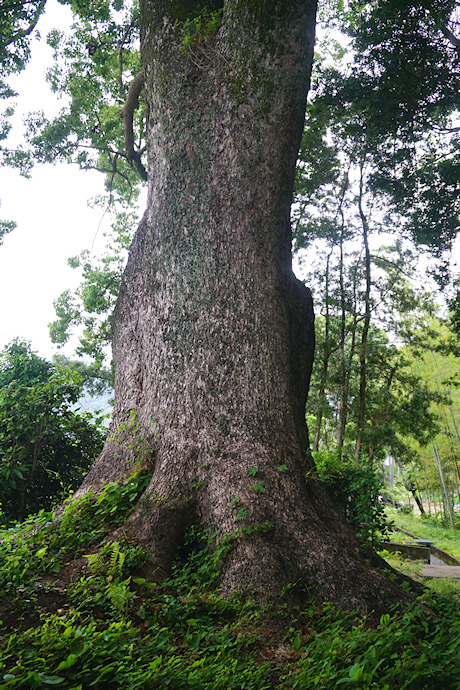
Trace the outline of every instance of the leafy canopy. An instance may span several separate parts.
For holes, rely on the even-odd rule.
[[[327,31],[325,44],[320,45],[316,62],[305,136],[301,153],[309,174],[299,181],[301,193],[308,180],[318,188],[336,179],[347,167],[343,159],[343,153],[354,166],[366,165],[369,188],[379,200],[400,217],[400,231],[429,248],[438,256],[450,249],[459,229],[460,162],[458,114],[460,103],[460,53],[459,8],[456,0],[440,0],[416,3],[410,0],[373,0],[353,3],[334,20],[334,26],[344,32],[348,42],[347,50],[342,49]],[[340,144],[342,153],[337,157],[331,149],[331,134]],[[311,155],[320,151],[319,161]]]

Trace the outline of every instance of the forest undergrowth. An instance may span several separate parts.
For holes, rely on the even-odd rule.
[[[127,517],[150,478],[142,472],[123,485],[109,485],[99,497],[89,495],[68,505],[61,519],[53,523],[51,513],[42,513],[0,534],[0,687],[46,688],[50,686],[77,689],[197,688],[247,690],[311,688],[418,688],[456,690],[460,685],[460,626],[457,596],[448,592],[443,595],[428,589],[409,610],[390,610],[373,628],[365,618],[342,613],[327,603],[310,602],[303,610],[291,611],[281,601],[276,609],[262,608],[235,595],[230,599],[221,599],[218,585],[220,565],[237,534],[220,547],[213,549],[213,535],[206,535],[197,527],[191,529],[178,553],[169,579],[157,584],[151,559],[138,545],[125,539],[119,529],[117,541],[110,537]],[[426,614],[426,604],[435,614],[429,619]]]

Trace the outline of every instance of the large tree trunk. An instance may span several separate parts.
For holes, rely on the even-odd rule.
[[[204,1],[145,0],[142,4],[142,54],[148,117],[147,129],[149,190],[147,210],[134,239],[112,323],[115,366],[115,401],[112,436],[87,479],[87,486],[123,477],[154,456],[154,470],[151,482],[125,529],[150,548],[160,573],[167,572],[176,547],[188,525],[199,520],[220,539],[242,527],[222,570],[222,592],[244,588],[263,599],[279,596],[285,586],[299,581],[307,595],[334,600],[346,608],[381,606],[397,598],[396,587],[355,555],[356,539],[313,479],[305,418],[305,405],[314,350],[313,306],[309,291],[294,277],[291,267],[290,208],[298,147],[301,139],[314,42],[315,8],[314,0],[226,0],[218,34],[189,35],[184,43],[180,22],[197,14]],[[220,6],[208,0],[210,10]]]

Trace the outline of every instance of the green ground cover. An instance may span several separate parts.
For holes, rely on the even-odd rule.
[[[218,586],[219,564],[232,544],[232,538],[220,548],[212,550],[212,536],[192,529],[176,558],[171,577],[160,585],[155,583],[153,565],[141,548],[122,539],[109,540],[114,528],[125,520],[149,477],[139,476],[123,486],[112,485],[98,498],[89,496],[69,506],[59,522],[51,522],[50,515],[43,514],[0,534],[0,688],[47,688],[51,686],[76,689],[177,689],[241,690],[358,688],[456,690],[460,687],[460,626],[457,597],[451,591],[440,595],[429,590],[408,610],[391,610],[372,626],[367,618],[342,613],[328,604],[311,603],[303,609],[289,613],[282,601],[275,609],[262,609],[235,596],[232,600],[221,600]]]

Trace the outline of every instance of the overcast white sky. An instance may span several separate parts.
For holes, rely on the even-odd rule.
[[[102,247],[103,226],[99,229],[103,210],[87,208],[87,200],[103,191],[103,177],[95,171],[81,172],[76,167],[65,165],[35,166],[31,180],[24,179],[14,170],[0,167],[0,218],[16,221],[18,228],[5,237],[0,249],[0,348],[16,337],[27,338],[42,356],[50,357],[56,350],[49,340],[47,323],[55,318],[52,302],[64,289],[75,287],[79,280],[78,272],[67,266],[67,258],[75,255],[86,248],[91,249],[95,239],[94,250]],[[25,72],[10,82],[19,94],[12,140],[13,144],[21,139],[22,117],[30,111],[43,109],[49,112],[57,111],[62,105],[49,90],[44,77],[45,68],[52,63],[52,54],[45,42],[46,33],[52,28],[64,28],[70,22],[70,10],[53,0],[48,0],[46,15],[40,19],[38,28],[43,38],[40,42],[34,41],[31,60]]]

